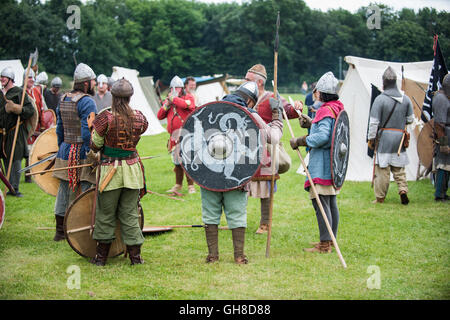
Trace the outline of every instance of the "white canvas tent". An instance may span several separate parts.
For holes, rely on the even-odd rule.
[[[374,60],[351,56],[346,56],[345,61],[349,64],[349,68],[339,92],[339,96],[349,117],[350,127],[350,149],[349,162],[346,179],[350,181],[372,181],[373,159],[367,155],[367,145],[366,138],[369,115],[372,83],[382,91],[382,75],[387,67],[391,66],[397,73],[397,85],[400,90],[402,81],[402,65],[404,68],[404,76],[408,85],[404,92],[411,98],[416,121],[407,128],[410,133],[410,142],[407,151],[410,164],[405,167],[407,180],[416,180],[419,167],[419,161],[417,151],[417,136],[423,123],[420,119],[420,110],[422,106],[424,94],[423,90],[426,90],[432,66],[433,61],[402,63]],[[299,168],[298,173],[302,172],[304,168]],[[412,97],[417,101],[418,106]]]
[[[148,123],[149,123],[147,131],[142,135],[153,135],[161,133],[167,131],[161,125],[153,112],[151,107],[148,102],[138,79],[139,73],[137,70],[114,66],[113,71],[111,76],[115,81],[123,77],[128,80],[133,85],[134,93],[130,101],[130,106],[134,109],[141,111],[147,119]]]
[[[0,72],[5,68],[9,66],[12,67],[15,73],[15,80],[14,82],[16,86],[22,86],[23,82],[23,78],[25,71],[23,66],[20,60],[18,59],[14,59],[16,60],[0,60]]]
[[[196,81],[197,85],[196,91],[197,103],[197,107],[207,103],[220,100],[229,92],[226,82],[228,75],[213,75],[215,76],[210,76],[194,77]],[[185,81],[185,78],[182,78],[183,82]]]

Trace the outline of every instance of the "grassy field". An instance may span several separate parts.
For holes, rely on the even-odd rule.
[[[401,206],[395,183],[391,183],[391,188],[384,205],[373,205],[374,194],[369,182],[358,183],[347,181],[338,197],[338,204],[341,216],[338,235],[338,243],[348,267],[343,269],[335,251],[331,254],[313,254],[302,251],[312,241],[318,241],[318,228],[312,204],[303,188],[305,177],[295,173],[300,163],[295,152],[287,147],[293,163],[291,170],[282,176],[275,196],[273,225],[270,258],[265,258],[266,236],[255,234],[259,221],[259,199],[248,198],[248,217],[245,250],[249,260],[248,266],[234,264],[230,230],[219,231],[220,262],[212,265],[204,264],[207,248],[203,228],[178,229],[157,235],[146,236],[142,254],[146,264],[130,267],[129,260],[122,257],[109,259],[104,268],[94,266],[73,251],[66,241],[53,242],[54,230],[38,230],[37,227],[54,227],[54,197],[44,194],[36,184],[21,184],[22,199],[6,197],[6,220],[0,232],[0,299],[177,299],[200,300],[231,299],[279,299],[286,300],[309,299],[361,299],[365,300],[430,299],[450,299],[449,252],[449,203],[434,203],[432,186],[429,180],[409,182],[410,205]],[[202,224],[200,192],[189,196],[184,184],[184,203],[149,194],[142,199],[146,226],[188,224]],[[147,188],[162,194],[174,184],[171,160],[166,151],[167,133],[143,138],[138,146],[141,155],[165,155],[159,158],[145,161]],[[72,265],[80,269],[80,287],[71,289]],[[296,120],[290,120],[297,136],[304,133]],[[285,146],[289,145],[289,133],[286,127],[283,139]],[[380,280],[375,289],[372,281],[378,275]],[[227,225],[223,216],[221,225]]]

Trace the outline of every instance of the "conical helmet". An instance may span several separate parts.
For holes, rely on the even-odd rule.
[[[78,64],[74,72],[74,83],[77,83],[87,81],[94,79],[96,79],[96,76],[93,70],[87,65],[83,63],[79,63],[81,64]]]
[[[134,94],[134,90],[130,82],[124,78],[123,78],[119,80],[114,82],[111,89],[111,93],[113,96],[120,97],[130,97]]]
[[[247,96],[256,103],[257,102],[259,93],[258,88],[256,82],[250,81],[248,82],[246,82],[239,86],[236,92],[240,92]]]

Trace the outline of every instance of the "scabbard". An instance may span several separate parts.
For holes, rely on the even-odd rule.
[[[115,160],[114,167],[110,168],[101,185],[99,188],[99,192],[102,193],[112,179],[117,170],[118,162],[120,160]]]

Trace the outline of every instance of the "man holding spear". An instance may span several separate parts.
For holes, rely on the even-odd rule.
[[[23,95],[23,90],[14,85],[15,75],[14,71],[11,67],[7,67],[2,70],[0,79],[2,87],[0,95],[0,127],[1,133],[0,137],[1,151],[1,158],[3,159],[4,167],[8,169],[12,159],[12,164],[10,168],[10,176],[7,177],[15,191],[15,194],[10,191],[7,192],[7,195],[14,195],[18,197],[24,196],[19,191],[20,173],[17,172],[21,167],[22,158],[28,157],[28,152],[27,142],[28,130],[26,121],[34,115],[35,111],[27,95]],[[14,139],[18,123],[19,127],[16,139]],[[22,103],[21,95],[24,98]],[[14,148],[14,154],[11,153]]]
[[[57,108],[57,125],[56,130],[59,148],[56,159],[54,168],[71,167],[85,163],[94,162],[86,157],[90,150],[89,145],[91,137],[91,133],[88,126],[87,120],[90,115],[97,113],[96,105],[92,97],[94,91],[96,75],[90,67],[84,63],[80,63],[76,68],[74,74],[74,83],[73,90],[62,97],[60,104]],[[69,205],[75,198],[79,194],[90,188],[91,184],[96,183],[95,174],[91,168],[86,167],[82,168],[73,168],[66,170],[54,171],[53,176],[61,180],[56,199],[55,207],[56,229],[54,241],[59,241],[65,239],[63,226],[65,213]]]

